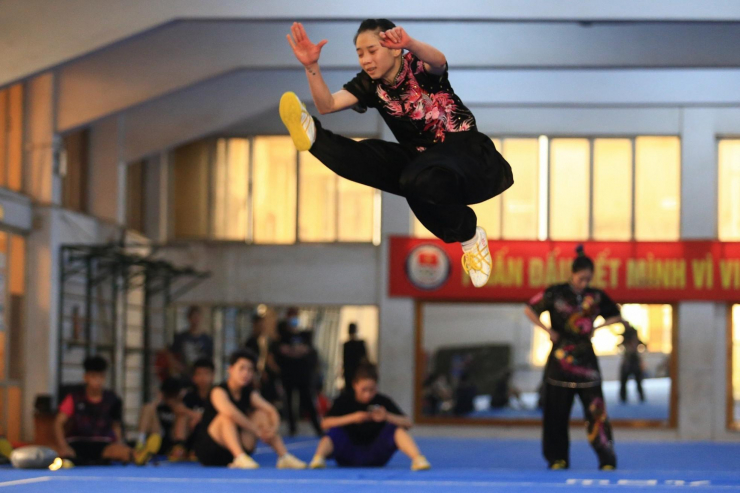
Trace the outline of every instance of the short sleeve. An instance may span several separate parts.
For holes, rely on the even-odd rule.
[[[74,414],[74,401],[71,394],[66,396],[66,397],[60,405],[59,408],[59,412],[63,413],[68,417],[72,417]]]
[[[400,408],[393,400],[389,398],[384,396],[383,405],[389,413],[397,415],[405,415],[403,411]]]
[[[375,89],[369,76],[363,72],[359,72],[355,77],[342,87],[358,99],[358,103],[352,108],[356,111],[363,113],[367,110],[368,107],[373,107],[372,98],[375,93]]]
[[[546,289],[537,294],[528,301],[528,306],[538,315],[552,308],[552,300],[553,298],[551,288]]]
[[[600,294],[601,299],[599,306],[600,315],[605,319],[622,315],[618,306],[605,292],[601,291]]]

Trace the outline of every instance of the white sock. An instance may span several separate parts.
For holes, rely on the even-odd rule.
[[[468,252],[474,250],[476,244],[479,238],[477,228],[474,236],[469,240],[465,241],[461,243],[463,251]]]

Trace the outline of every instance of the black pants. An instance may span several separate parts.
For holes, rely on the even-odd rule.
[[[620,399],[623,403],[627,401],[627,383],[630,377],[634,376],[640,400],[641,401],[645,400],[644,392],[642,387],[643,373],[640,360],[635,362],[628,360],[622,364],[620,371]]]
[[[598,458],[600,466],[616,466],[616,456],[614,451],[611,425],[608,419],[600,385],[595,387],[585,388],[567,388],[545,383],[543,415],[543,454],[550,465],[561,459],[569,465],[569,423],[571,411],[575,396],[578,395],[583,405],[588,439]]]
[[[318,418],[310,383],[296,383],[283,381],[284,393],[284,411],[289,424],[290,436],[295,435],[297,429],[296,418],[293,408],[293,395],[294,391],[298,391],[299,401],[299,417],[302,410],[308,412],[312,425],[318,436],[322,436],[323,434]]]
[[[513,184],[511,167],[495,148],[489,137],[476,131],[448,133],[444,141],[421,153],[402,145],[375,139],[369,139],[358,142],[323,129],[319,121],[314,118],[316,126],[316,140],[309,152],[335,173],[349,180],[404,197],[420,222],[433,234],[447,243],[460,242],[471,239],[475,234],[477,219],[474,212],[468,205],[482,202],[502,193]]]

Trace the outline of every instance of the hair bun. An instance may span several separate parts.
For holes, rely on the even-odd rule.
[[[585,249],[583,245],[578,245],[575,250],[578,257],[581,257],[585,256]]]

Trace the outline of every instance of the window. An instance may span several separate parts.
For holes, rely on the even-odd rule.
[[[129,229],[140,232],[144,232],[144,179],[145,161],[138,161],[128,165],[126,171],[126,187],[127,191],[126,204],[126,225]]]
[[[719,143],[718,155],[719,167],[719,239],[723,241],[740,241],[740,194],[736,191],[740,190],[740,139],[721,139]]]
[[[62,201],[63,207],[79,212],[88,212],[88,188],[89,150],[89,131],[85,129],[64,136],[63,140],[64,152],[64,168],[62,188]]]
[[[6,89],[0,91],[0,187],[6,187],[15,191],[20,191],[22,186],[23,137],[23,115],[24,93],[22,84],[17,84]]]
[[[23,312],[25,289],[25,239],[20,236],[0,231],[0,275],[8,282],[0,284],[0,297],[2,308],[0,312],[0,433],[12,441],[20,440],[22,409],[21,401],[22,391],[20,384],[23,373],[22,349],[24,341]]]
[[[589,232],[590,206],[589,202],[590,180],[590,148],[588,139],[553,139],[550,144],[550,188],[549,192],[550,202],[550,231],[549,237],[554,240],[578,240],[588,238]]]
[[[219,239],[232,240],[244,240],[249,237],[249,217],[248,190],[250,170],[250,143],[248,139],[235,138],[218,140],[216,148],[216,158],[213,172],[214,178],[212,219],[214,236]]]
[[[638,137],[636,141],[635,172],[635,239],[645,241],[674,241],[679,239],[680,219],[680,140],[676,137]]]
[[[296,239],[296,152],[290,137],[262,137],[255,139],[254,152],[254,243],[294,243]]]
[[[633,148],[631,139],[595,139],[593,145],[593,239],[604,241],[625,241],[632,238],[632,152]]]
[[[173,191],[174,233],[177,238],[207,238],[209,234],[209,164],[213,149],[212,142],[205,141],[186,145],[175,150],[173,156],[174,163],[173,170]]]
[[[291,244],[297,242],[377,242],[379,237],[380,192],[339,177],[308,153],[297,153],[289,136],[261,136],[250,138],[233,138],[204,141],[179,148],[174,154],[174,210],[175,236],[182,238],[207,238],[265,244]]]
[[[538,139],[530,138],[492,139],[512,167],[516,184],[500,196],[472,207],[478,216],[479,224],[487,230],[489,239],[524,240],[575,240],[625,241],[633,239],[641,241],[673,241],[679,238],[680,216],[680,140],[676,137],[599,138],[548,138],[543,136]],[[735,220],[737,233],[740,239],[740,207],[730,192],[731,181],[720,179],[729,204],[723,210]],[[413,234],[419,237],[433,237],[415,218]],[[734,170],[740,183],[740,164],[727,164],[725,168]],[[733,159],[740,163],[740,157],[726,157],[728,163]],[[733,151],[740,155],[740,140]]]

